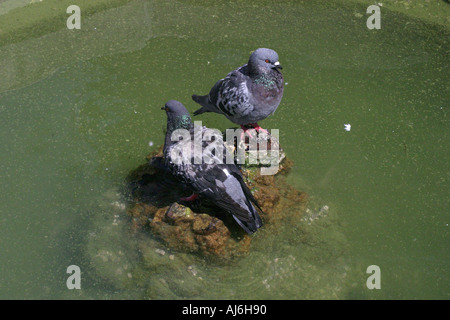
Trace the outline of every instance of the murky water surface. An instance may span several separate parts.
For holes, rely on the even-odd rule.
[[[239,1],[232,5],[193,1],[133,1],[125,5],[83,17],[81,30],[68,31],[64,24],[57,31],[0,46],[0,130],[1,134],[0,183],[0,298],[97,298],[297,299],[371,299],[448,298],[449,266],[448,232],[449,214],[449,91],[449,30],[383,10],[382,30],[367,30],[365,7],[354,5],[322,5],[298,1],[280,3]],[[124,177],[144,161],[146,155],[162,144],[166,117],[159,109],[169,99],[181,100],[191,112],[198,108],[190,98],[192,93],[205,94],[218,78],[246,62],[252,49],[267,46],[278,51],[286,83],[284,98],[275,115],[260,123],[266,128],[279,128],[282,146],[295,164],[288,182],[311,195],[310,209],[301,224],[287,225],[275,234],[255,235],[251,254],[228,265],[217,264],[166,249],[154,239],[155,251],[150,273],[124,231],[127,227]],[[68,290],[66,268],[74,263],[82,269],[82,290]],[[381,271],[381,290],[368,290],[366,267],[377,264]],[[223,130],[233,124],[217,114],[205,114],[201,118],[205,125]],[[344,130],[344,124],[351,124],[351,131]],[[318,210],[327,205],[327,212]]]

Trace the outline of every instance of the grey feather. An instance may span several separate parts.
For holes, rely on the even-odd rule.
[[[202,141],[202,150],[204,150],[213,142],[205,141],[201,138],[209,128],[194,126],[189,116],[189,121],[185,121],[188,116],[188,112],[181,103],[171,100],[171,103],[166,104],[166,110],[168,117],[166,137],[164,148],[165,166],[183,185],[187,186],[195,192],[211,200],[219,207],[230,213],[239,225],[249,234],[253,233],[262,226],[262,221],[258,213],[253,204],[260,208],[250,191],[244,182],[240,171],[235,163],[227,164],[226,161],[228,152],[222,141],[218,141],[219,150],[211,157],[214,162],[210,164],[204,162],[196,163],[194,146],[193,142],[190,146],[190,149],[182,149],[183,141],[172,141],[171,137],[174,130],[181,128],[189,130],[189,136],[192,141]],[[188,154],[186,163],[178,163],[174,158],[181,150]]]
[[[258,48],[250,57],[248,63],[235,70],[231,71],[226,77],[218,81],[211,89],[208,95],[203,96],[193,95],[192,97],[195,102],[199,103],[202,107],[194,112],[194,116],[206,112],[213,112],[225,115],[231,122],[241,125],[253,124],[264,119],[275,112],[282,99],[284,87],[284,81],[283,76],[279,70],[281,66],[278,61],[278,55],[274,50],[263,48]]]

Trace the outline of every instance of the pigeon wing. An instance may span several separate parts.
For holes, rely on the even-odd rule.
[[[232,214],[236,221],[250,234],[256,231],[262,224],[261,219],[242,188],[241,184],[234,174],[229,171],[234,171],[234,165],[203,165],[197,166],[196,170],[188,170],[186,172],[191,180],[191,187],[201,195],[206,197],[213,201],[219,207]]]
[[[253,111],[254,107],[250,102],[250,97],[249,88],[252,80],[245,74],[246,66],[244,66],[231,72],[223,79],[218,81],[214,87],[211,90],[209,95],[211,104],[215,105],[218,110],[229,117],[235,118],[236,117],[244,117]]]

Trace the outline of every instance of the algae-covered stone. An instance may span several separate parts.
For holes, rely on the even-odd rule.
[[[175,202],[170,207],[167,211],[165,215],[165,221],[177,225],[179,225],[183,223],[191,223],[195,218],[193,213],[191,209],[188,207],[183,206]]]
[[[264,241],[291,226],[310,221],[303,219],[308,197],[306,193],[299,191],[286,182],[286,175],[293,163],[285,157],[279,164],[279,171],[273,175],[261,175],[261,167],[243,164],[240,168],[245,182],[262,208],[260,214],[264,225],[252,236],[247,235],[229,213],[224,212],[210,201],[200,197],[200,201],[188,203],[179,200],[190,195],[192,191],[181,187],[164,169],[161,148],[148,157],[148,162],[140,166],[127,177],[130,193],[128,205],[118,200],[120,193],[114,192],[105,196],[104,214],[99,215],[88,238],[86,251],[90,264],[90,278],[106,283],[119,290],[129,288],[137,288],[135,292],[145,298],[156,299],[162,297],[175,299],[200,298],[211,285],[211,281],[216,281],[220,278],[208,278],[199,262],[225,264],[231,261],[236,262],[236,258],[249,255],[252,248],[261,246]],[[311,241],[307,232],[300,231],[298,236],[306,241]]]
[[[198,214],[200,215],[196,215],[194,222],[193,220],[192,228],[193,232],[200,235],[208,235],[217,231],[222,228],[224,228],[223,222],[220,220],[214,217],[212,217],[206,214]]]
[[[184,203],[179,200],[191,194],[192,190],[186,190],[163,169],[162,147],[147,157],[148,163],[141,166],[132,172],[128,178],[132,191],[132,199],[134,204],[128,211],[135,232],[149,232],[162,242],[168,248],[181,252],[186,252],[199,254],[205,257],[212,257],[226,260],[248,253],[250,249],[252,240],[266,229],[271,228],[276,229],[280,221],[284,219],[300,219],[306,207],[307,196],[286,183],[285,176],[292,166],[292,162],[288,159],[279,145],[279,140],[274,137],[267,142],[257,141],[257,148],[263,148],[272,149],[277,151],[276,169],[272,175],[262,174],[261,170],[264,165],[256,165],[249,163],[248,157],[244,165],[240,166],[245,182],[262,209],[260,215],[265,225],[253,236],[248,236],[233,219],[229,213],[224,212],[206,199],[202,199],[196,203]],[[232,150],[234,146],[226,146]]]

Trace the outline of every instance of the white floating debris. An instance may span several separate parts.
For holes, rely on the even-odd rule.
[[[192,266],[188,266],[188,271],[194,276],[198,275],[197,274],[197,270]]]
[[[270,284],[268,284],[268,280],[266,279],[265,279],[261,282],[265,285],[266,289],[269,289],[270,288]]]
[[[160,249],[155,249],[155,252],[161,255],[165,255],[166,253],[164,250]]]
[[[154,142],[153,141],[149,141],[149,145],[151,148],[154,144]]]
[[[346,131],[350,131],[351,129],[351,124],[344,124],[344,128]]]
[[[325,205],[319,210],[318,215],[321,216],[326,215],[329,209],[330,208],[326,205]]]
[[[122,203],[118,201],[114,201],[110,204],[115,207],[116,207],[121,210],[125,210],[126,208],[126,207],[125,203]],[[118,218],[120,216],[116,215],[114,216]]]

